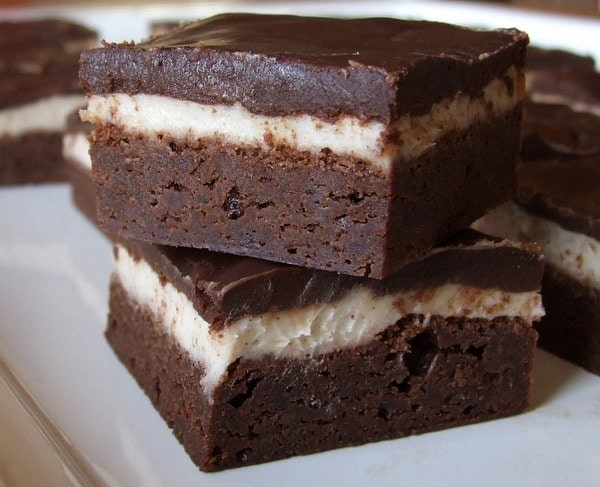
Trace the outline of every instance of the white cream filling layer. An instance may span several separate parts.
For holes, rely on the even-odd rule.
[[[547,262],[583,285],[600,289],[600,242],[594,238],[567,230],[554,222],[531,214],[513,202],[508,202],[495,209],[473,224],[474,228],[486,233],[503,237],[535,242],[540,245],[541,250]]]
[[[63,136],[63,144],[62,148],[63,156],[66,160],[78,165],[83,169],[90,172],[92,168],[92,162],[89,154],[90,144],[86,134],[82,132],[74,132],[72,133],[65,133]]]
[[[326,149],[341,155],[350,155],[369,162],[387,171],[397,157],[415,158],[434,146],[439,138],[450,132],[464,130],[475,122],[490,120],[513,110],[516,104],[523,99],[524,81],[522,73],[511,67],[506,74],[512,81],[514,89],[510,92],[502,78],[493,80],[483,89],[483,97],[474,99],[460,93],[452,98],[433,105],[429,113],[418,117],[404,116],[390,126],[375,121],[367,122],[346,115],[333,124],[308,115],[284,117],[271,117],[252,114],[240,105],[206,105],[154,95],[131,95],[123,94],[93,95],[88,98],[88,108],[81,113],[82,119],[98,125],[113,124],[131,133],[141,134],[152,139],[166,135],[190,143],[204,139],[218,139],[227,143],[265,148],[285,146],[298,150],[318,153]]]
[[[191,357],[205,368],[206,375],[201,382],[208,396],[231,363],[238,359],[257,359],[266,356],[302,359],[368,343],[378,333],[408,314],[424,314],[426,327],[429,318],[434,315],[492,319],[501,316],[519,316],[528,321],[538,320],[543,314],[540,294],[536,292],[512,293],[492,289],[486,290],[455,285],[448,285],[427,291],[405,292],[378,297],[366,288],[357,287],[342,299],[333,303],[320,303],[294,310],[272,311],[259,316],[246,316],[220,331],[211,330],[211,326],[196,311],[189,299],[169,283],[162,284],[156,274],[146,261],[135,261],[123,246],[117,246],[113,278],[120,282],[132,300],[151,311],[157,321],[163,324],[164,329]]]
[[[0,111],[0,136],[19,136],[29,132],[40,131],[60,132],[64,130],[68,115],[75,110],[85,104],[85,96],[78,94],[73,94],[69,95],[56,95],[30,103],[10,108]]]

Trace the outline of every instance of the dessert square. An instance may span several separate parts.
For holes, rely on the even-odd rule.
[[[167,247],[124,239],[115,246],[115,265],[111,280],[107,338],[115,352],[140,385],[192,459],[203,471],[214,471],[420,433],[522,413],[528,403],[533,355],[537,334],[531,325],[543,314],[539,291],[543,265],[536,246],[493,240],[476,233],[465,232],[384,280],[355,277],[203,250]]]
[[[341,19],[243,14],[226,14],[185,25],[137,44],[110,44],[82,55],[80,77],[89,105],[81,116],[95,125],[91,150],[100,224],[109,233],[156,243],[208,249],[358,276],[384,278],[482,215],[484,211],[515,195],[514,171],[519,142],[526,34],[515,30],[476,31],[441,23],[385,19]]]
[[[473,226],[490,234],[538,242],[546,259],[542,290],[546,314],[537,326],[541,347],[600,376],[600,201],[598,189],[600,185],[600,77],[593,59],[564,51],[531,48],[526,72],[527,100],[524,106],[523,137],[521,156],[522,161],[518,169],[518,194],[516,198],[492,211]]]
[[[97,46],[97,34],[92,30],[76,23],[55,19],[0,22],[0,184],[6,185],[61,181],[66,179],[62,156],[62,133],[67,115],[74,109],[85,105],[85,98],[79,87],[78,72],[80,51]]]

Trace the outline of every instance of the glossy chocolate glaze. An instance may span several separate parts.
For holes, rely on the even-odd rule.
[[[97,34],[86,27],[65,21],[49,19],[50,20],[11,22],[0,22],[0,108],[14,106],[54,94],[73,93],[81,92],[78,79],[78,64],[80,51],[84,48],[88,48],[96,42]]]
[[[544,265],[535,246],[517,246],[497,242],[493,245],[482,245],[481,241],[492,243],[491,238],[473,231],[464,231],[447,244],[412,262],[392,276],[382,280],[356,277],[208,251],[153,245],[130,240],[123,243],[135,258],[144,258],[160,276],[163,282],[169,282],[189,297],[201,315],[217,329],[244,315],[257,315],[271,310],[301,307],[316,302],[334,302],[356,287],[365,287],[379,295],[404,290],[429,289],[449,283],[463,284],[488,289],[501,289],[512,292],[534,291],[539,289]]]
[[[533,213],[556,222],[569,230],[587,235],[600,240],[600,118],[588,113],[576,112],[563,105],[551,105],[527,103],[524,108],[522,160],[518,170],[518,203]]]
[[[273,115],[308,113],[324,119],[334,119],[342,113],[387,122],[405,113],[427,113],[431,104],[460,91],[476,96],[491,79],[502,76],[510,65],[522,66],[528,37],[517,30],[481,32],[440,23],[409,21],[393,19],[342,19],[244,14],[225,14],[185,25],[139,44],[113,44],[83,54],[80,74],[84,90],[89,93],[152,93],[209,104],[240,103],[252,112]]]

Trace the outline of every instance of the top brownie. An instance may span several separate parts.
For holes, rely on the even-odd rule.
[[[98,46],[97,32],[73,22],[57,19],[31,19],[19,21],[0,21],[0,185],[32,184],[64,181],[66,177],[61,151],[61,140],[66,118],[69,112],[84,105],[86,100],[79,86],[78,72],[80,51]]]
[[[82,117],[96,126],[90,138],[100,226],[108,233],[163,244],[201,248],[354,275],[383,278],[426,252],[501,202],[514,196],[514,172],[519,143],[526,34],[515,30],[477,31],[447,24],[381,18],[353,19],[227,14],[187,24],[140,43],[109,44],[81,55],[80,79],[89,101]]]

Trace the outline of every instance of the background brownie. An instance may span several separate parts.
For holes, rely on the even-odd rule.
[[[596,115],[600,90],[600,78],[589,59],[569,54],[552,51],[543,56],[539,53],[531,69],[536,73],[544,73],[544,83],[540,86],[538,77],[530,86],[530,102],[525,103],[522,160],[518,173],[518,194],[516,200],[497,208],[474,226],[486,232],[506,236],[511,235],[527,241],[532,240],[540,244],[547,263],[543,281],[542,293],[546,314],[538,326],[540,346],[596,374],[600,374],[600,218],[600,117]],[[546,64],[535,64],[547,59],[553,61]],[[562,104],[547,102],[560,100]],[[558,69],[553,77],[553,68]]]
[[[62,131],[67,114],[85,102],[79,86],[78,75],[78,63],[80,51],[97,45],[97,36],[95,32],[81,25],[61,20],[48,19],[17,22],[0,22],[0,184],[19,184],[66,180],[62,157]]]

